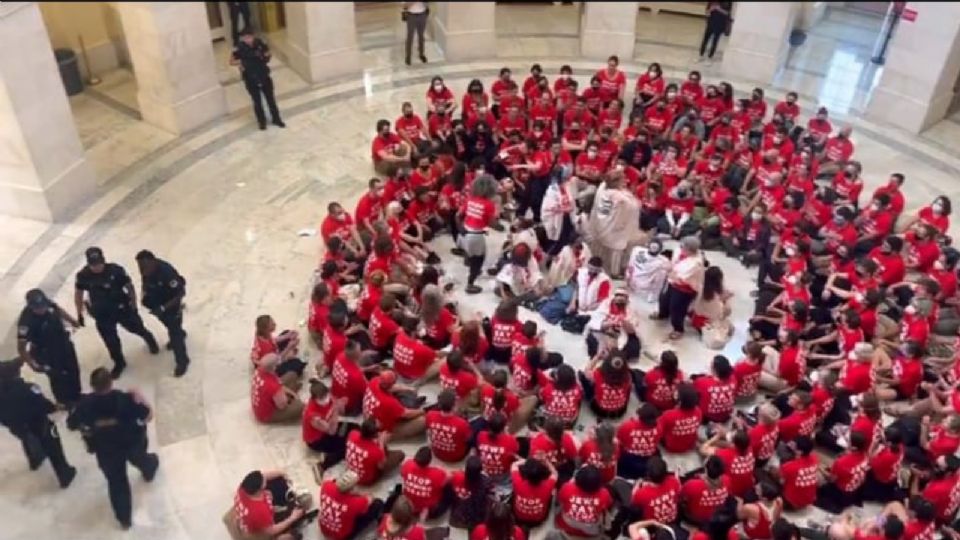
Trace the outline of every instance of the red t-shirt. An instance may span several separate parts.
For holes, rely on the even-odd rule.
[[[304,409],[302,419],[302,440],[308,445],[322,438],[327,434],[312,425],[313,419],[325,420],[330,417],[334,403],[333,399],[328,399],[327,403],[323,404],[318,403],[315,399],[310,399]]]
[[[757,460],[766,460],[773,456],[779,436],[779,429],[777,425],[768,426],[759,422],[747,432],[751,443],[751,449]]]
[[[371,146],[371,150],[372,160],[376,163],[381,161],[380,153],[384,150],[392,153],[401,145],[402,141],[400,137],[395,133],[391,132],[385,137],[378,135],[374,137]]]
[[[715,487],[710,487],[703,478],[697,477],[684,482],[681,489],[681,497],[685,504],[687,512],[691,519],[702,523],[708,521],[713,515],[717,508],[724,504],[730,494],[728,477],[724,474],[719,485]]]
[[[730,447],[717,449],[715,455],[723,461],[725,466],[726,475],[729,480],[729,488],[732,494],[741,498],[752,489],[755,483],[754,471],[756,460],[750,448],[746,454],[740,454],[736,448]]]
[[[331,237],[336,236],[340,237],[344,242],[352,240],[352,233],[353,219],[348,213],[344,212],[344,219],[341,221],[329,215],[324,218],[321,225],[321,236],[324,242],[328,242]]]
[[[898,451],[893,451],[889,446],[885,446],[869,460],[869,468],[873,476],[878,482],[886,484],[896,480],[898,475],[904,454],[902,445]]]
[[[436,352],[431,348],[403,331],[399,331],[394,342],[393,355],[394,361],[393,368],[397,374],[408,379],[418,379],[424,376],[427,370],[436,359]]]
[[[577,444],[575,440],[569,432],[564,432],[560,444],[557,443],[544,432],[538,432],[530,441],[529,456],[537,456],[541,451],[554,466],[558,466],[562,463],[576,461],[577,453]]]
[[[440,503],[447,480],[447,473],[442,469],[430,466],[422,467],[411,459],[401,465],[400,472],[403,488],[403,495],[409,499],[416,513],[434,507]]]
[[[368,328],[371,338],[371,342],[374,347],[378,349],[382,349],[388,345],[391,338],[399,332],[400,328],[390,315],[382,311],[379,306],[374,309],[371,315]]]
[[[698,407],[688,411],[677,408],[671,409],[663,413],[658,420],[658,425],[663,437],[663,446],[670,453],[684,453],[692,450],[697,442],[697,432],[703,417],[700,407]]]
[[[343,493],[336,487],[336,481],[331,479],[323,483],[320,490],[318,506],[321,510],[318,518],[318,522],[321,534],[326,538],[337,540],[345,540],[351,537],[355,531],[353,530],[356,519],[368,510],[370,502],[365,496],[352,493]]]
[[[470,540],[487,540],[490,538],[486,524],[482,523],[473,528],[470,534]],[[515,540],[525,540],[526,536],[523,531],[519,526],[514,526],[512,538]]]
[[[783,496],[785,500],[798,509],[804,508],[814,502],[816,498],[819,461],[813,453],[807,456],[801,456],[780,465],[780,469],[783,482]]]
[[[414,113],[409,118],[403,115],[397,118],[394,123],[394,127],[398,135],[403,134],[415,142],[422,140],[422,132],[424,128],[424,124],[421,118]]]
[[[489,420],[497,410],[494,406],[494,399],[497,389],[488,384],[481,385],[481,396],[482,414],[485,419]],[[519,399],[516,394],[508,389],[504,389],[505,403],[503,409],[499,411],[505,415],[508,421],[519,407]]]
[[[842,162],[848,161],[854,150],[852,142],[849,139],[836,136],[829,139],[828,140],[824,148],[825,158],[831,161]]]
[[[795,410],[789,415],[783,418],[778,423],[781,441],[790,441],[801,435],[810,435],[813,431],[818,421],[818,408],[812,405],[806,409],[800,410]]]
[[[388,513],[383,519],[377,530],[377,540],[426,540],[425,528],[419,524],[415,524],[405,531],[398,533],[390,533],[387,529],[387,524],[389,517]]]
[[[942,234],[945,234],[947,229],[949,226],[949,217],[945,215],[939,215],[933,212],[932,206],[925,206],[918,211],[917,216],[921,222],[932,226]]]
[[[446,342],[450,337],[449,329],[456,324],[457,320],[456,316],[449,310],[445,308],[440,310],[437,320],[431,325],[426,327],[426,334],[432,339],[442,342]]]
[[[460,461],[465,457],[468,449],[468,443],[472,433],[469,422],[461,416],[446,413],[436,410],[426,412],[425,418],[428,439],[431,449],[436,457],[442,461],[451,463]]]
[[[617,438],[620,448],[626,453],[639,456],[646,457],[652,456],[657,451],[661,433],[659,423],[652,426],[645,425],[640,419],[634,417],[627,420],[620,425],[617,430]]]
[[[864,482],[869,465],[869,461],[864,453],[850,451],[837,458],[831,467],[831,471],[834,478],[834,482],[843,492],[852,492],[858,489]]]
[[[239,487],[234,496],[234,510],[236,515],[238,528],[245,534],[255,534],[263,532],[274,524],[274,517],[271,493],[267,490],[263,490],[262,499],[253,499]]]
[[[757,392],[760,376],[762,369],[762,364],[753,362],[745,357],[735,364],[734,369],[734,377],[736,381],[736,398],[754,396]]]
[[[274,353],[275,354],[279,352],[276,344],[272,337],[266,337],[255,335],[254,341],[252,346],[250,358],[255,367],[258,364],[259,360],[268,354]]]
[[[251,395],[252,410],[256,419],[261,422],[267,422],[277,409],[274,399],[278,392],[282,391],[283,387],[279,377],[274,373],[265,371],[257,367],[252,378]]]
[[[678,371],[677,375],[671,383],[667,382],[661,367],[655,367],[646,373],[644,379],[646,391],[646,400],[662,411],[673,408],[676,404],[677,388],[684,380],[684,375],[682,371]]]
[[[406,411],[406,409],[395,396],[381,388],[381,377],[377,376],[369,381],[362,404],[364,418],[375,418],[379,423],[382,431],[391,431]]]
[[[329,306],[321,303],[311,302],[310,307],[310,311],[308,319],[308,327],[309,331],[320,334],[324,332],[329,323],[328,317],[329,315]]]
[[[922,492],[922,497],[927,501],[931,502],[937,511],[938,518],[945,521],[951,518],[960,505],[960,474],[955,474],[939,479],[934,479],[930,480]]]
[[[492,476],[505,474],[509,471],[519,449],[519,445],[515,437],[504,432],[493,438],[489,431],[481,431],[477,436],[476,446],[480,456],[484,473]]]
[[[496,208],[494,204],[491,200],[476,196],[471,195],[466,198],[464,204],[462,211],[464,217],[463,222],[464,227],[471,231],[479,232],[483,231],[494,222],[497,216]]]
[[[331,366],[334,359],[345,350],[348,339],[344,332],[335,329],[331,326],[328,326],[324,329],[322,342],[323,360],[327,367]]]
[[[353,430],[348,434],[346,448],[346,468],[358,474],[360,484],[366,486],[371,485],[379,479],[380,473],[378,466],[386,457],[386,453],[382,445],[376,440],[369,440],[362,438],[359,430]]]
[[[496,348],[501,349],[512,348],[513,339],[515,334],[521,331],[523,324],[519,321],[503,321],[494,316],[491,320],[491,337],[492,335],[491,345]]]
[[[601,410],[613,413],[622,410],[626,407],[630,397],[630,391],[632,387],[632,380],[628,377],[624,377],[624,381],[618,385],[613,385],[607,382],[599,368],[596,368],[593,373],[595,386],[595,395],[594,400],[596,404]]]
[[[336,399],[347,399],[346,410],[355,410],[361,406],[364,394],[367,387],[367,380],[360,367],[341,353],[334,361],[331,371],[331,394]]]
[[[694,385],[700,395],[700,406],[709,420],[717,422],[724,422],[728,420],[733,411],[736,387],[736,380],[732,375],[727,381],[720,381],[711,375],[696,378]]]
[[[556,483],[556,478],[548,478],[537,485],[533,485],[523,478],[518,471],[512,471],[511,476],[513,491],[513,507],[516,518],[526,522],[539,522],[545,519],[550,509],[550,503]]]
[[[620,453],[620,447],[618,442],[614,441],[614,448],[611,457],[605,460],[595,439],[589,439],[581,446],[579,454],[582,464],[588,464],[597,467],[600,472],[605,483],[609,483],[615,478],[617,470],[617,464]]]
[[[469,370],[464,368],[455,373],[452,373],[447,363],[443,363],[440,368],[439,375],[440,386],[444,389],[454,390],[458,398],[462,399],[468,396],[470,392],[477,388],[480,383],[476,374]]]
[[[894,378],[899,380],[897,387],[902,396],[914,397],[923,379],[923,374],[924,368],[922,360],[918,358],[908,358],[901,355],[896,358],[893,364],[892,369]]]
[[[544,409],[548,416],[555,416],[567,423],[571,423],[578,418],[583,393],[579,385],[567,390],[558,390],[551,379],[546,379],[541,389],[540,395],[544,403]]]
[[[567,517],[572,522],[591,525],[602,524],[603,517],[611,508],[614,501],[608,490],[603,488],[592,494],[585,493],[573,482],[567,482],[560,488],[558,496],[559,508],[555,521],[557,527],[568,534],[583,536],[583,532],[576,528],[575,523],[568,523]]]
[[[600,80],[600,99],[605,103],[618,98],[622,89],[626,87],[626,76],[622,71],[618,70],[611,76],[606,69],[601,69],[596,73],[596,77]]]
[[[632,494],[632,506],[641,510],[643,519],[653,519],[663,524],[674,523],[677,518],[681,485],[677,477],[671,473],[660,485],[647,482],[643,482],[642,486]]]
[[[944,427],[939,425],[932,428],[930,434],[930,439],[928,445],[928,453],[932,462],[942,456],[955,454],[960,446],[960,436],[952,435],[943,428]]]
[[[840,382],[846,390],[854,394],[860,394],[869,391],[873,384],[873,374],[872,365],[868,362],[858,362],[851,360],[847,360],[841,369],[840,378]]]

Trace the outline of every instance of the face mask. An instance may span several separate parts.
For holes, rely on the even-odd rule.
[[[346,221],[347,217],[347,215],[344,211],[344,213],[336,214],[335,219],[338,221]]]
[[[382,196],[384,192],[383,189],[378,189],[374,191],[374,196],[378,198]]]
[[[915,315],[916,313],[916,308],[912,305],[910,305],[905,308],[905,313],[911,315]]]
[[[836,136],[841,139],[845,139],[846,138],[846,134],[842,133],[840,133]]]
[[[938,214],[943,212],[943,205],[940,203],[934,203],[932,206],[932,210]]]
[[[686,198],[688,194],[686,190],[683,190],[681,189],[677,191],[677,197],[680,198]]]
[[[796,255],[796,250],[793,248],[787,248],[785,251],[788,256],[792,257]]]
[[[875,204],[871,205],[872,210],[876,211],[880,211],[881,209],[880,205],[878,204]]]
[[[945,266],[941,261],[937,260],[934,264],[934,268],[937,270],[944,270]]]
[[[594,159],[597,155],[597,152],[594,150],[588,150],[587,152],[587,156],[592,159],[593,157]]]
[[[613,302],[616,306],[617,306],[621,308],[625,307],[628,301],[619,299]]]
[[[763,98],[762,97],[762,96],[758,94],[753,94],[753,100],[758,101]]]
[[[578,127],[571,127],[570,130],[573,133],[578,133],[580,130],[580,128]]]
[[[384,138],[388,138],[390,134],[390,133],[388,130],[386,131],[381,132],[381,136]]]
[[[542,135],[543,131],[541,130],[534,130],[533,132],[536,137],[540,137]]]
[[[561,77],[561,79],[565,80],[569,80],[571,76],[569,75],[571,74],[562,74]]]
[[[403,116],[407,118],[411,118],[413,116],[413,112],[411,111],[405,111],[403,114]]]
[[[420,170],[425,171],[429,170],[430,166],[428,165],[421,165],[419,168]]]
[[[792,275],[787,278],[787,283],[793,286],[797,285],[798,281],[798,278],[794,275]]]
[[[850,179],[854,178],[854,173],[851,171],[844,171],[844,173],[843,173],[846,178]]]
[[[434,84],[433,87],[434,91],[438,92],[442,90],[443,89],[443,85],[438,83],[439,84]]]
[[[763,215],[763,214],[756,212],[751,212],[751,217],[754,221],[758,221],[762,219]]]
[[[766,187],[774,187],[778,184],[777,183],[775,180],[769,179],[765,182]]]
[[[731,121],[731,119],[726,117],[721,119],[721,123],[726,124],[724,125],[729,125]]]
[[[833,223],[839,226],[841,226],[844,224],[845,220],[841,217],[834,217],[833,219]]]
[[[600,137],[601,141],[605,142],[609,141],[610,138],[609,135],[601,135]]]
[[[774,144],[779,145],[783,143],[783,139],[778,137],[775,137],[773,140]]]

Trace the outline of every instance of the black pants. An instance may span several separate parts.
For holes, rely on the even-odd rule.
[[[229,12],[231,27],[232,41],[235,46],[238,42],[239,34],[242,29],[252,26],[249,2],[228,2]],[[243,18],[243,26],[239,25],[239,19],[242,14]]]
[[[363,537],[363,535],[370,526],[378,523],[385,512],[386,503],[378,498],[374,498],[370,503],[366,512],[356,517],[354,521],[351,534],[347,538],[351,540]]]
[[[182,314],[182,305],[179,304],[167,310],[161,311],[152,311],[158,319],[166,328],[168,332],[170,342],[170,346],[174,355],[176,366],[185,366],[189,364],[190,360],[187,353],[185,340],[186,334],[182,326],[183,319]]]
[[[624,359],[628,361],[634,360],[639,358],[641,351],[641,346],[639,338],[636,334],[627,334],[627,341],[621,350]],[[592,331],[587,333],[586,342],[589,357],[592,358],[596,355],[599,349],[599,340],[594,336]]]
[[[321,468],[326,471],[338,464],[344,459],[346,452],[346,442],[347,436],[352,430],[360,428],[358,424],[350,422],[340,422],[336,431],[332,434],[328,434],[308,445],[310,449],[324,454],[324,460],[321,464]]]
[[[271,119],[275,124],[281,121],[280,115],[275,98],[272,77],[266,76],[262,78],[244,77],[244,81],[246,88],[252,99],[254,110],[258,123],[261,127],[266,125],[266,119],[261,98],[261,94],[266,101],[271,115]]]
[[[708,41],[710,41],[710,48],[708,57],[712,59],[715,54],[719,39],[726,29],[717,25],[712,25],[708,23],[705,28],[704,34],[700,48],[699,56],[703,56],[706,52]]]
[[[617,476],[630,480],[636,480],[645,477],[646,473],[647,463],[652,456],[642,456],[623,452],[618,459],[617,472]],[[658,453],[654,455],[659,455],[659,451]]]
[[[104,343],[115,366],[122,366],[126,364],[119,335],[117,329],[118,324],[129,332],[142,337],[150,349],[155,349],[157,345],[153,334],[146,328],[138,311],[131,309],[113,310],[98,314],[96,318],[96,328]]]
[[[109,497],[116,519],[122,524],[130,524],[132,517],[132,496],[127,471],[128,462],[138,469],[147,480],[151,479],[159,466],[159,459],[157,455],[147,452],[148,442],[144,435],[142,441],[127,448],[113,448],[97,452],[97,462],[107,480]]]
[[[20,440],[31,470],[39,468],[48,457],[62,487],[71,473],[72,469],[65,457],[56,425],[47,418],[44,418],[40,421],[10,428],[11,433]]]
[[[675,332],[682,333],[684,330],[684,322],[691,304],[696,297],[696,293],[678,289],[672,285],[668,285],[666,289],[661,295],[659,299],[659,318],[665,318],[669,317],[672,327]]]
[[[526,187],[525,196],[520,199],[517,211],[517,217],[524,217],[528,208],[531,210],[534,222],[541,223],[541,209],[544,197],[550,182],[549,176],[541,176],[539,177],[531,177]]]
[[[613,411],[601,408],[595,399],[596,384],[585,376],[583,372],[578,371],[578,378],[582,388],[584,400],[588,402],[589,406],[596,416],[602,419],[618,419],[623,417],[627,409],[626,404],[622,409]]]
[[[405,58],[408,64],[411,58],[411,52],[414,33],[416,33],[419,56],[424,58],[424,34],[429,12],[424,12],[416,14],[412,13],[407,13],[406,18],[407,31],[405,45]]]
[[[72,341],[67,340],[53,348],[44,350],[34,355],[38,362],[47,369],[46,374],[49,380],[52,392],[56,402],[63,404],[73,404],[79,399],[81,394],[80,373],[75,349]]]

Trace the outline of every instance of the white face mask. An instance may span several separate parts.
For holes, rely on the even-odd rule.
[[[793,248],[786,248],[786,254],[791,257],[795,255],[796,255],[796,250]]]
[[[443,85],[441,84],[434,84],[433,87],[434,91],[440,92],[443,88]]]
[[[592,159],[593,157],[594,159],[597,155],[597,152],[593,150],[589,150],[588,152],[587,150],[587,156]]]
[[[941,261],[937,260],[934,264],[934,268],[938,270],[944,270],[945,266]]]
[[[932,206],[932,210],[938,214],[943,212],[943,205],[939,203],[934,203]]]
[[[751,213],[751,216],[754,221],[758,221],[762,219],[763,215],[760,213],[755,212]]]
[[[910,305],[905,308],[905,313],[911,315],[915,315],[916,313],[916,308],[912,305]]]
[[[568,80],[571,78],[570,74],[562,74],[561,77],[564,80]]]

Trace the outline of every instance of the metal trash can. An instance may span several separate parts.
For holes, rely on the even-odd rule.
[[[84,84],[79,69],[78,58],[74,51],[70,49],[61,48],[53,50],[57,62],[61,78],[68,96],[75,95],[82,92],[84,88]]]

